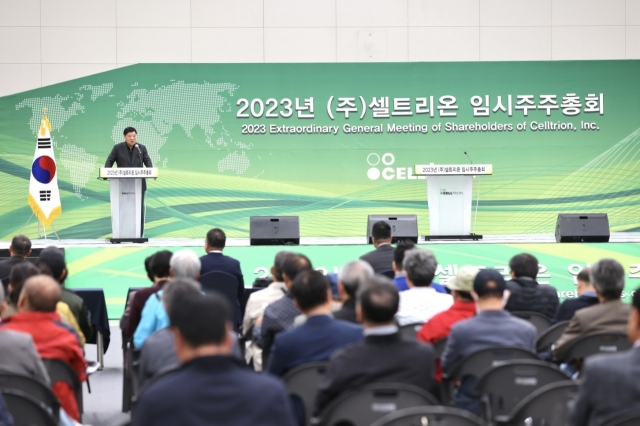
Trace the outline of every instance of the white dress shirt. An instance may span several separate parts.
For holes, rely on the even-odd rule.
[[[423,323],[429,320],[436,314],[450,308],[454,301],[451,295],[436,292],[431,286],[426,287],[414,287],[400,293],[400,298],[399,309],[396,318],[400,326],[415,323]]]

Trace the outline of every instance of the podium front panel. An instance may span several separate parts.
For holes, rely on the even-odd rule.
[[[430,234],[435,236],[456,235],[469,235],[471,231],[471,220],[473,177],[464,175],[432,175],[427,177],[427,190],[430,224]]]
[[[110,183],[111,215],[112,219],[112,238],[141,238],[141,229],[142,185],[142,180],[138,178],[132,179],[125,179],[111,178]]]

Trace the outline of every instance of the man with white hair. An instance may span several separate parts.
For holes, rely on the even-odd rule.
[[[350,262],[343,266],[338,275],[338,291],[343,304],[341,308],[333,313],[335,319],[340,319],[354,323],[358,322],[356,316],[356,294],[361,284],[367,281],[374,276],[374,271],[370,264],[362,260],[358,260]]]
[[[135,348],[140,349],[147,338],[156,331],[169,326],[169,318],[161,300],[162,296],[162,289],[149,298],[144,306],[139,324],[133,336],[133,341]],[[175,252],[171,257],[169,274],[171,279],[180,278],[189,278],[196,281],[199,278],[201,265],[200,260],[194,251],[189,249],[186,249]]]
[[[450,308],[453,303],[453,297],[447,294],[438,293],[431,285],[436,272],[437,262],[432,251],[415,248],[406,252],[403,261],[403,267],[406,273],[409,289],[400,293],[400,302],[396,318],[400,326],[416,323],[424,323],[436,314]]]

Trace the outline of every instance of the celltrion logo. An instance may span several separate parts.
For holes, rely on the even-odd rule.
[[[440,195],[463,195],[463,191],[448,191],[445,189],[441,189],[440,191]]]
[[[425,176],[417,176],[413,175],[413,167],[391,167],[395,162],[395,156],[391,153],[387,153],[380,155],[377,153],[370,153],[367,157],[367,162],[371,167],[367,170],[367,175],[370,180],[376,180],[381,177],[386,180],[406,180],[425,179]]]

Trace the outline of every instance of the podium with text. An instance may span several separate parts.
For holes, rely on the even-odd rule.
[[[144,243],[149,240],[142,237],[142,216],[143,188],[142,183],[144,178],[158,178],[158,168],[100,168],[99,177],[110,181],[110,192],[112,227],[112,237],[109,241],[113,243],[128,242]]]
[[[469,164],[459,165],[455,164],[443,165],[430,164],[428,165],[416,165],[414,174],[420,176],[426,176],[430,226],[430,235],[425,236],[425,240],[446,239],[468,239],[475,240],[482,239],[482,235],[472,234],[471,230],[473,178],[479,175],[491,175],[493,166],[489,164]]]

